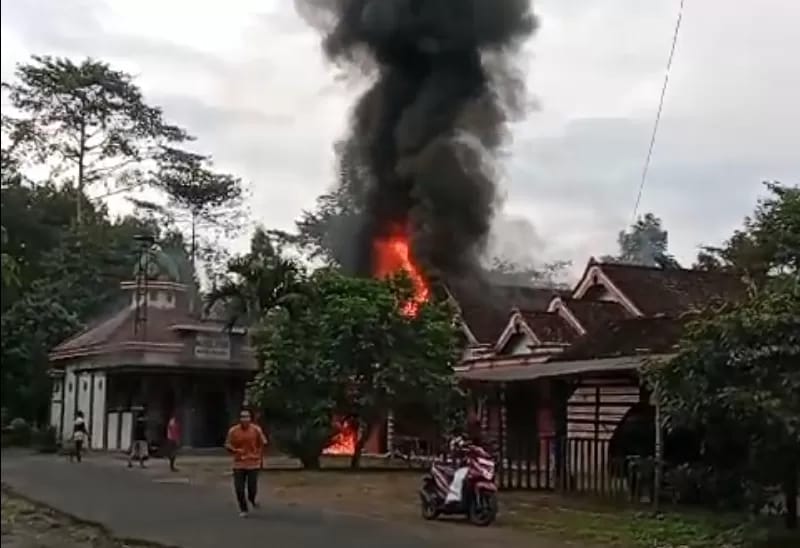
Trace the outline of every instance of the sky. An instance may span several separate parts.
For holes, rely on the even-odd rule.
[[[166,117],[197,135],[196,149],[212,155],[218,167],[241,176],[250,186],[249,209],[255,223],[289,230],[297,216],[334,183],[333,143],[344,134],[349,108],[364,83],[346,78],[322,58],[318,35],[296,13],[292,0],[228,0],[224,3],[193,0],[2,0],[2,80],[12,79],[15,65],[36,54],[99,58],[135,75],[149,102],[163,107]],[[680,0],[534,0],[541,27],[519,55],[520,67],[525,70],[529,96],[527,115],[514,125],[500,161],[500,185],[504,200],[496,219],[494,245],[516,261],[571,260],[575,276],[590,257],[615,252],[617,231],[630,224],[663,79]],[[718,244],[738,228],[763,192],[762,180],[800,184],[800,33],[796,32],[800,3],[790,0],[761,0],[757,3],[720,0],[686,0],[658,137],[639,211],[658,214],[669,231],[670,249],[684,264],[691,264],[700,244]],[[112,211],[124,212],[125,200],[111,201]],[[246,237],[231,244],[244,250]]]

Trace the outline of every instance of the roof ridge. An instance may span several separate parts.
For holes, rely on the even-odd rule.
[[[696,274],[701,274],[720,275],[733,277],[737,277],[736,273],[732,272],[727,272],[723,270],[706,270],[698,268],[687,268],[682,266],[666,268],[658,266],[643,265],[634,263],[616,262],[596,262],[594,265],[602,268],[607,266],[614,267],[618,267],[668,273],[671,272],[680,272]]]

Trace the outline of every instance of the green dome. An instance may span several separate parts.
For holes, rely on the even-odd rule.
[[[174,256],[157,245],[153,245],[144,253],[140,257],[134,269],[134,278],[142,274],[146,265],[147,268],[147,278],[150,280],[165,281],[181,283],[182,282],[179,265]]]

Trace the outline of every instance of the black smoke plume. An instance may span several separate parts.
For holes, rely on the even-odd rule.
[[[523,41],[533,33],[537,24],[528,0],[296,0],[299,13],[324,32],[323,48],[328,58],[349,70],[361,71],[373,83],[353,107],[351,124],[344,144],[348,165],[341,169],[359,176],[340,183],[359,213],[357,225],[350,236],[354,252],[346,268],[366,275],[372,271],[372,241],[407,226],[415,258],[430,275],[452,277],[474,272],[487,239],[497,197],[493,162],[506,136],[508,117],[520,111],[526,96],[523,81],[511,62]]]

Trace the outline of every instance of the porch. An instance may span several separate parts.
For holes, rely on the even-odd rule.
[[[542,490],[639,499],[644,495],[650,495],[655,438],[653,409],[649,402],[649,395],[640,385],[637,369],[641,366],[642,358],[628,357],[611,359],[545,363],[535,365],[476,368],[459,374],[473,394],[473,411],[480,418],[485,436],[496,457],[498,484],[502,490]]]

